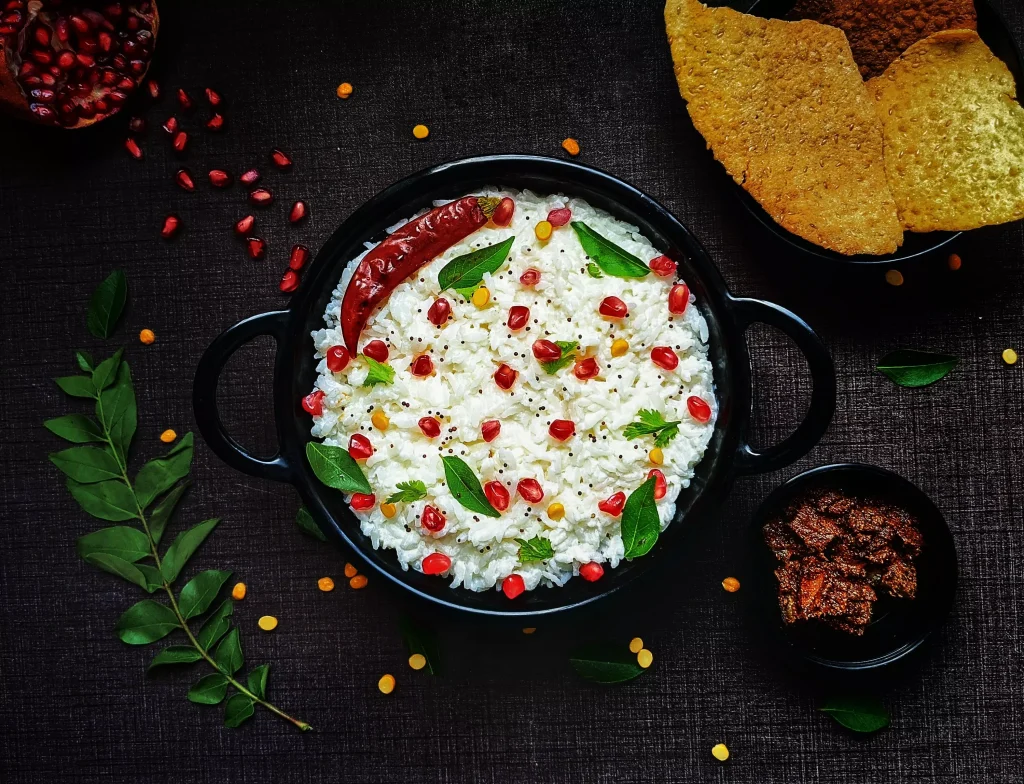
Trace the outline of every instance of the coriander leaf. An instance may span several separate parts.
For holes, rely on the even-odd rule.
[[[146,599],[137,603],[122,614],[115,627],[116,634],[123,642],[134,645],[147,644],[160,639],[180,627],[174,612],[167,606],[150,599]]]
[[[361,468],[345,448],[309,441],[306,445],[306,456],[312,470],[319,480],[326,486],[349,493],[359,492],[370,494],[372,490]]]
[[[70,478],[82,484],[89,484],[114,479],[121,479],[121,469],[113,455],[105,448],[85,446],[66,449],[49,455],[49,460]]]
[[[122,347],[111,357],[105,360],[98,365],[92,373],[92,382],[97,390],[103,390],[115,380],[121,361],[124,349]]]
[[[79,557],[86,558],[92,555],[103,554],[115,556],[129,562],[135,562],[151,554],[148,540],[143,532],[135,528],[127,526],[115,526],[102,529],[83,536],[77,540],[76,547]]]
[[[622,512],[621,521],[621,534],[624,546],[624,558],[639,557],[649,552],[656,542],[660,533],[660,518],[654,497],[655,478],[651,477],[629,495]]]
[[[195,703],[211,705],[218,704],[224,699],[227,690],[228,680],[224,675],[218,672],[203,677],[190,689],[187,696],[189,700]]]
[[[90,418],[80,414],[70,414],[63,416],[46,420],[43,425],[54,434],[70,442],[76,443],[103,442],[103,434],[98,424]]]
[[[589,262],[586,267],[588,273],[591,277],[599,279],[605,276],[597,264],[593,262]]]
[[[554,360],[549,362],[540,362],[541,365],[547,373],[553,375],[563,368],[571,364],[575,361],[575,352],[578,346],[578,341],[555,341],[555,343],[561,350],[561,356],[558,360]]]
[[[852,696],[850,697],[838,697],[827,700],[820,710],[828,714],[841,725],[856,732],[871,733],[889,726],[890,720],[884,705],[878,698],[871,696]]]
[[[206,538],[219,523],[219,519],[214,518],[203,522],[180,534],[169,547],[162,560],[161,569],[163,578],[169,583],[173,583],[190,558]]]
[[[888,354],[881,359],[876,369],[899,386],[914,388],[926,386],[936,382],[944,377],[955,368],[959,361],[956,357],[936,353],[913,350],[899,350]]]
[[[671,423],[659,432],[655,439],[655,445],[658,447],[665,447],[679,434],[679,423]]]
[[[571,225],[577,236],[584,251],[600,268],[606,275],[623,278],[642,278],[650,274],[650,268],[639,259],[599,234],[586,224],[579,221],[573,221]]]
[[[553,557],[554,553],[553,549],[549,540],[538,535],[529,540],[519,539],[514,540],[520,545],[519,555],[519,562],[524,564],[527,563],[544,561]]]
[[[255,668],[249,673],[248,680],[248,688],[258,699],[265,699],[266,684],[270,666],[269,664],[264,664]]]
[[[438,273],[438,285],[441,290],[452,289],[469,289],[471,294],[473,288],[481,282],[485,273],[494,273],[503,265],[516,237],[509,237],[503,242],[462,255],[447,263]]]
[[[387,498],[386,503],[392,504],[400,502],[413,502],[424,498],[427,494],[427,490],[425,485],[420,479],[397,483],[396,488],[397,492],[393,493]]]
[[[233,603],[231,599],[225,599],[217,609],[209,616],[200,629],[197,635],[198,642],[204,649],[209,650],[225,635],[230,628],[230,618],[233,612]]]
[[[163,497],[158,504],[154,507],[149,516],[149,524],[150,534],[156,544],[159,544],[167,525],[171,518],[178,503],[190,485],[187,480],[180,483]]]
[[[366,387],[371,387],[377,384],[385,384],[389,385],[393,383],[395,374],[395,370],[389,365],[380,362],[364,355],[359,356],[369,364],[369,370],[367,375],[361,386]]]
[[[181,590],[178,601],[179,609],[186,620],[206,612],[221,589],[233,572],[229,571],[208,570],[201,572],[189,581]]]
[[[75,356],[76,362],[80,370],[86,373],[92,373],[94,368],[94,363],[90,354],[85,351],[76,351]]]
[[[147,588],[147,579],[137,566],[119,557],[103,553],[94,553],[83,557],[86,562],[102,570],[120,577],[142,588]]]
[[[442,663],[437,637],[431,628],[421,624],[408,615],[402,615],[399,619],[399,628],[409,656],[416,654],[424,656],[426,663],[425,669],[432,675],[441,675],[441,661]]]
[[[87,326],[90,333],[98,338],[105,339],[110,337],[123,310],[127,294],[127,286],[125,274],[120,270],[114,270],[105,280],[101,282],[93,292],[90,299],[87,315]]]
[[[630,424],[624,429],[623,434],[626,439],[632,439],[651,434],[656,435],[655,446],[664,447],[678,434],[678,426],[680,421],[667,422],[661,413],[653,410],[641,409],[638,413],[638,421]]]
[[[146,508],[155,498],[171,489],[181,479],[188,475],[193,458],[193,434],[189,431],[163,458],[157,458],[146,463],[136,476],[134,484],[135,492],[141,507]]]
[[[443,456],[442,460],[448,487],[454,498],[465,508],[482,515],[495,518],[500,517],[500,513],[493,507],[486,497],[478,480],[470,467],[460,458],[456,456]]]
[[[166,648],[157,654],[148,666],[148,670],[158,666],[173,664],[184,664],[193,663],[202,659],[201,655],[197,649],[191,646],[185,645],[174,645]]]
[[[138,509],[133,492],[120,480],[111,480],[89,484],[83,484],[68,478],[67,485],[74,498],[87,513],[100,519],[116,522],[138,519]]]
[[[591,645],[573,653],[569,660],[571,666],[584,679],[601,684],[614,684],[629,681],[641,675],[644,671],[637,662],[636,658],[623,653],[621,647]]]
[[[238,628],[233,628],[228,634],[218,645],[214,653],[214,659],[219,666],[232,675],[242,668],[244,661]]]
[[[55,383],[67,394],[74,397],[96,399],[98,392],[93,382],[91,377],[82,375],[72,375],[53,379]]]
[[[109,433],[115,448],[123,463],[127,464],[127,457],[137,424],[137,406],[128,362],[123,361],[119,367],[114,385],[102,391],[97,402],[96,411],[97,418]]]
[[[300,506],[296,517],[296,521],[300,529],[306,534],[323,542],[327,542],[327,538],[315,522],[305,506]]]
[[[254,715],[253,700],[247,695],[240,693],[235,693],[228,700],[225,706],[225,713],[224,726],[230,728],[236,728],[249,719]]]

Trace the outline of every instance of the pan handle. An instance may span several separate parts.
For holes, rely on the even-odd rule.
[[[806,322],[791,311],[773,303],[750,298],[731,298],[739,328],[744,332],[752,323],[759,322],[778,328],[794,341],[808,362],[813,384],[810,406],[805,418],[793,433],[777,445],[757,451],[748,444],[746,432],[741,434],[741,441],[736,458],[735,466],[737,474],[755,474],[779,469],[789,465],[807,454],[823,436],[833,418],[836,402],[836,382],[834,364],[822,340]]]
[[[295,469],[279,450],[271,458],[260,458],[245,450],[224,428],[216,402],[216,392],[221,373],[226,363],[238,348],[257,336],[270,335],[280,344],[283,338],[289,311],[273,311],[250,317],[222,332],[205,351],[197,367],[194,381],[193,398],[194,413],[199,431],[212,450],[231,467],[255,477],[280,481],[292,481]]]

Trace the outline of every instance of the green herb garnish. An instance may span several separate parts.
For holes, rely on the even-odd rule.
[[[644,555],[650,551],[656,542],[660,533],[660,518],[654,497],[655,477],[650,477],[628,497],[622,512],[621,523],[621,534],[624,546],[624,558],[634,558]]]
[[[315,475],[326,486],[349,493],[356,492],[370,494],[372,490],[361,468],[345,448],[309,441],[306,445],[306,456]]]
[[[578,346],[578,341],[555,341],[555,345],[559,347],[561,351],[561,358],[547,362],[539,363],[547,373],[553,375],[565,367],[571,364],[575,361],[575,352]]]
[[[639,259],[599,234],[586,224],[575,220],[571,225],[588,257],[597,264],[601,271],[610,276],[625,278],[642,278],[650,274],[650,268]]]
[[[551,558],[555,555],[550,542],[547,538],[536,536],[529,540],[519,539],[514,540],[520,545],[518,557],[520,563],[540,562]]]
[[[662,448],[678,435],[680,421],[666,421],[661,413],[653,410],[641,409],[638,413],[638,421],[630,424],[623,431],[623,436],[629,440],[646,435],[655,435],[655,445]]]
[[[316,523],[304,505],[299,507],[296,517],[296,522],[300,530],[307,535],[320,541],[326,542],[327,538]]]
[[[828,714],[842,726],[859,733],[871,733],[889,726],[890,720],[889,715],[883,703],[878,698],[871,696],[831,697],[819,710]]]
[[[385,501],[392,504],[400,502],[410,503],[424,498],[427,494],[427,489],[424,483],[419,480],[412,480],[410,481],[397,483],[396,488],[397,492],[390,495]]]
[[[596,263],[590,261],[586,266],[587,271],[590,276],[596,279],[604,278],[604,274]]]
[[[461,458],[454,456],[443,456],[442,460],[444,467],[447,484],[455,499],[464,507],[476,513],[495,518],[500,517],[500,513],[489,502],[479,482],[471,468]]]
[[[370,387],[381,383],[390,385],[394,382],[395,370],[391,366],[377,361],[365,355],[359,356],[368,363],[369,369],[368,373],[361,386],[366,387]]]
[[[115,270],[95,289],[90,299],[87,314],[87,325],[89,332],[97,338],[106,339],[110,337],[123,311],[127,296],[127,288],[126,277],[123,271]],[[82,367],[82,359],[78,358],[79,366]]]
[[[623,646],[591,645],[573,653],[569,660],[571,666],[584,679],[601,684],[614,684],[629,681],[644,673],[644,669],[639,666],[635,656],[629,656],[621,650]]]
[[[955,357],[936,353],[913,350],[899,350],[888,354],[880,360],[876,369],[898,385],[911,388],[927,386],[945,377],[960,361]]]
[[[436,636],[433,630],[419,623],[405,614],[399,617],[399,628],[409,656],[416,654],[422,654],[426,661],[425,670],[433,675],[441,675],[441,664],[440,647]]]
[[[502,242],[458,257],[447,263],[438,274],[438,285],[441,290],[452,289],[456,290],[468,300],[477,285],[482,282],[484,273],[494,273],[503,265],[516,237],[510,237]]]

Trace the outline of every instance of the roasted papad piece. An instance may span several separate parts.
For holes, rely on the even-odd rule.
[[[977,17],[973,0],[798,0],[787,17],[791,19],[809,19],[840,28],[846,33],[855,59],[864,78],[868,79],[879,75],[910,46],[936,32],[955,29],[977,29]]]
[[[935,34],[911,47],[880,76],[867,83],[884,127],[886,175],[905,228],[914,232],[967,230],[1024,218],[1024,110],[1016,100],[1014,79],[1005,64],[993,54],[974,31],[946,31]]]
[[[666,25],[681,95],[686,99],[690,116],[717,159],[781,226],[813,243],[846,255],[893,253],[902,243],[903,235],[883,168],[881,127],[843,32],[812,21],[790,22],[764,19],[725,8],[708,8],[696,0],[668,0],[665,11]]]

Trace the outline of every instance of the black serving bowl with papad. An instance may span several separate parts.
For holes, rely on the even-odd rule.
[[[926,494],[911,482],[884,468],[866,464],[853,463],[822,466],[797,475],[778,487],[761,505],[750,524],[750,556],[743,593],[753,619],[773,655],[789,669],[811,669],[821,674],[873,673],[907,659],[940,629],[953,606],[958,576],[958,565],[954,540],[942,514]],[[894,598],[881,588],[872,610],[872,620],[860,637],[813,622],[783,623],[777,599],[778,583],[773,570],[780,564],[764,540],[764,525],[778,516],[789,503],[817,489],[830,489],[902,508],[916,518],[923,540],[922,551],[914,561],[917,572],[917,589],[915,599]]]
[[[924,259],[943,249],[949,250],[950,245],[963,232],[929,232],[925,233],[905,232],[903,245],[892,254],[880,255],[845,255],[816,245],[788,231],[777,223],[746,190],[737,184],[734,188],[741,202],[755,220],[787,251],[796,252],[797,256],[820,263],[864,265],[892,265],[916,259]],[[1013,75],[1020,95],[1024,76],[1024,58],[1011,32],[997,10],[986,0],[974,0],[977,16],[978,34],[995,55],[1005,63]],[[795,0],[755,0],[747,13],[766,18],[785,19],[795,4]]]
[[[231,327],[214,340],[201,359],[195,375],[194,408],[199,430],[215,453],[236,469],[258,477],[293,483],[322,531],[333,541],[349,548],[365,561],[361,566],[438,607],[519,620],[584,606],[609,595],[660,564],[676,564],[687,555],[681,544],[685,530],[716,509],[734,476],[778,469],[800,458],[817,443],[830,422],[835,406],[834,364],[820,339],[802,319],[775,304],[732,296],[713,262],[693,234],[652,198],[611,175],[576,163],[540,157],[508,155],[465,159],[423,170],[386,189],[349,216],[320,250],[287,309],[254,316]],[[453,200],[490,185],[580,197],[637,227],[659,250],[674,259],[706,319],[710,335],[710,354],[720,411],[715,431],[690,487],[679,494],[675,519],[648,554],[610,570],[595,584],[574,578],[561,588],[540,587],[511,601],[498,591],[475,592],[450,588],[448,579],[401,569],[393,550],[374,550],[341,493],[318,482],[304,455],[312,421],[299,404],[318,378],[310,332],[323,326],[323,314],[345,266],[364,249],[364,242],[382,240],[386,228],[439,200]],[[806,356],[814,385],[807,417],[789,438],[772,448],[757,452],[746,442],[751,402],[751,364],[743,332],[754,322],[768,323],[788,334]],[[278,453],[266,459],[245,451],[224,429],[216,405],[216,390],[221,370],[237,348],[260,334],[274,336],[277,345],[273,384]]]

